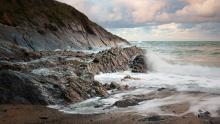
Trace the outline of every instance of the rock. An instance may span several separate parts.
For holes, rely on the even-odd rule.
[[[3,104],[39,104],[44,105],[56,103],[57,101],[56,97],[62,97],[62,93],[58,91],[63,91],[59,88],[61,87],[55,87],[55,84],[49,83],[46,82],[46,79],[44,83],[42,83],[40,82],[30,75],[21,73],[20,72],[3,70],[4,71],[0,71],[0,87],[1,91],[0,98],[0,103]]]
[[[130,80],[141,80],[139,78],[135,78],[130,76],[131,75],[129,75],[125,76],[122,80],[121,78],[121,81]]]
[[[124,99],[126,100],[121,100],[114,103],[114,106],[121,107],[125,107],[138,105],[138,102],[133,99]]]
[[[110,88],[113,89],[120,89],[121,87],[119,84],[113,81],[112,83],[111,81]]]
[[[79,77],[82,79],[88,81],[94,81],[94,74],[92,73],[85,73],[87,74],[83,74]]]
[[[121,88],[123,90],[128,90],[129,88],[129,86],[127,85],[122,85]]]
[[[140,55],[136,56],[130,65],[131,71],[135,73],[146,73],[147,71],[147,63],[146,63],[144,55]]]
[[[26,68],[24,66],[16,64],[14,64],[8,61],[0,61],[0,67],[3,71],[3,69],[6,70],[7,69],[19,71],[23,70]]]
[[[92,62],[88,63],[86,67],[83,68],[84,70],[85,71],[96,74],[101,72],[105,73],[109,73],[113,72],[129,70],[129,62],[133,60],[134,57],[140,55],[144,54],[144,52],[143,50],[136,47],[130,47],[126,48],[112,48],[108,50],[100,52],[95,55],[95,57]],[[139,62],[140,65],[141,63],[137,60],[134,62]]]
[[[210,116],[210,112],[209,112],[205,110],[199,110],[198,118],[209,118]]]
[[[147,117],[143,119],[139,120],[142,121],[161,121],[162,120],[160,116],[158,115],[152,115],[154,116]]]
[[[34,74],[17,72],[18,71],[1,70],[0,73],[0,87],[1,91],[0,98],[0,104],[38,104],[42,105],[55,104],[72,103],[81,101],[95,96],[106,97],[108,94],[105,88],[97,81],[91,80],[92,81],[87,81],[80,78],[76,76],[64,77],[55,78],[60,75],[53,75],[49,77],[47,76],[39,76]]]
[[[69,46],[75,49],[91,49],[95,47],[106,46],[118,46],[118,44],[124,44],[128,45],[129,43],[125,40],[117,36],[110,33],[100,26],[95,23],[91,21],[83,14],[77,10],[73,7],[55,0],[16,0],[16,2],[10,3],[6,0],[0,0],[0,36],[1,42],[8,43],[15,43],[21,47],[25,47],[32,50],[37,51],[48,50],[65,49]],[[11,16],[6,18],[4,13]]]
[[[161,87],[163,88],[158,88],[157,91],[162,91],[167,89],[165,88]]]
[[[120,90],[128,90],[129,88],[129,86],[127,85],[123,85],[121,86],[115,82],[111,82],[111,84],[107,84],[107,83],[102,86],[104,86],[106,90],[111,90],[115,89]],[[111,86],[110,87],[110,85],[111,85]]]
[[[107,84],[107,83],[102,86],[104,86],[106,90],[113,90],[110,88],[110,84]]]

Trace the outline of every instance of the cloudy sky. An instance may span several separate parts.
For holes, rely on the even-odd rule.
[[[143,40],[148,41],[179,40],[183,41],[184,40],[214,40],[220,41],[220,0],[57,0],[63,2],[64,2],[75,7],[76,8],[87,15],[93,21],[104,27],[109,31],[122,37],[128,40],[135,41]]]

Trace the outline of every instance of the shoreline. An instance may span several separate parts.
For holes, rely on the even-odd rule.
[[[167,116],[155,115],[147,116],[139,115],[135,113],[113,113],[97,114],[85,115],[87,114],[82,115],[78,114],[66,114],[57,110],[49,108],[44,106],[24,105],[0,105],[0,123],[5,124],[43,124],[71,124],[75,123],[80,124],[95,124],[99,123],[112,124],[112,123],[117,124],[124,124],[122,123],[131,124],[150,124],[154,123],[159,124],[189,124],[187,123],[194,124],[217,124],[220,122],[220,118],[210,118],[212,117],[206,118],[200,118],[191,113],[179,117],[175,116]]]

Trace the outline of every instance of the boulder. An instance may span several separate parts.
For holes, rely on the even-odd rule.
[[[0,98],[0,103],[3,104],[39,104],[43,105],[52,104],[56,103],[58,98],[62,98],[62,92],[61,88],[57,85],[52,83],[50,83],[45,80],[43,81],[45,82],[41,82],[40,79],[38,81],[34,76],[14,71],[2,70],[4,71],[0,71],[0,87],[1,91]]]
[[[199,110],[198,117],[199,118],[209,118],[211,116],[210,112],[209,112],[205,110]]]
[[[104,97],[108,95],[108,94],[105,88],[97,81],[91,80],[92,81],[87,81],[80,78],[76,76],[62,77],[58,75],[50,75],[54,73],[52,73],[48,76],[44,76],[28,73],[6,70],[1,70],[0,73],[0,88],[1,92],[0,97],[0,104],[38,104],[43,105],[54,104],[73,103],[77,102],[93,97],[97,96]]]
[[[138,105],[138,101],[137,101],[133,99],[124,99],[126,100],[121,100],[114,103],[114,106],[121,107],[125,107]]]
[[[147,71],[147,66],[146,61],[144,55],[140,55],[136,56],[130,65],[131,71],[135,73],[146,73]]]
[[[110,88],[113,89],[120,89],[121,87],[119,84],[113,81],[112,83],[111,81]]]

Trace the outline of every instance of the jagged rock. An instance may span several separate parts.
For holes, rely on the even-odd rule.
[[[138,105],[138,101],[137,101],[133,99],[124,99],[126,100],[121,100],[114,103],[114,106],[121,107],[125,107]]]
[[[84,65],[80,69],[80,70],[84,70],[86,72],[94,73],[96,74],[100,72],[107,73],[115,72],[120,71],[124,71],[129,69],[129,65],[130,61],[132,61],[135,56],[142,55],[144,54],[144,51],[142,49],[135,47],[130,47],[126,48],[113,48],[109,50],[100,52],[96,54],[96,55],[94,59],[91,63]]]
[[[130,65],[131,71],[137,73],[146,73],[147,71],[147,63],[146,63],[144,55],[140,55],[136,56]]]
[[[110,88],[110,84],[107,83],[102,86],[104,86],[106,90],[113,90]]]
[[[80,78],[87,81],[94,81],[94,74],[92,73],[84,73],[86,74],[81,74],[81,77]]]
[[[45,76],[41,76],[13,71],[6,70],[2,70],[1,72],[0,70],[0,87],[1,91],[0,98],[0,103],[3,104],[37,104],[46,105],[51,104],[72,103],[77,102],[93,97],[98,96],[102,97],[103,96],[107,96],[108,94],[105,89],[99,82],[95,81],[90,81],[82,80],[81,78],[72,76],[68,78],[53,78],[57,76],[58,75],[54,75],[49,77]]]
[[[37,79],[31,75],[25,74],[19,72],[3,70],[4,71],[0,71],[0,87],[1,91],[0,98],[0,103],[3,104],[42,104],[44,105],[57,103],[58,99],[58,98],[62,98],[63,96],[61,88],[57,85],[52,83],[50,83],[45,79],[46,80]]]
[[[5,43],[12,43],[18,46],[27,48],[36,51],[48,50],[65,49],[71,48],[78,49],[91,49],[95,47],[106,46],[118,46],[118,44],[129,44],[126,40],[114,35],[102,28],[102,27],[91,21],[83,14],[77,10],[73,7],[55,0],[18,0],[14,1],[2,0],[0,2],[0,42]]]
[[[19,71],[24,69],[25,67],[21,65],[15,64],[10,63],[12,62],[6,61],[0,61],[0,69],[4,70],[2,69],[7,70],[5,69],[15,70]]]

